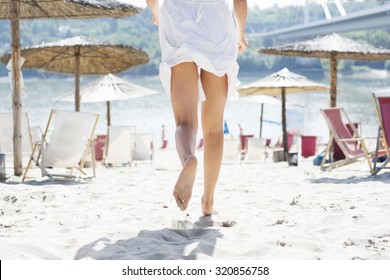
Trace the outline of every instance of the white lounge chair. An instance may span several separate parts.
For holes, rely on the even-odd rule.
[[[265,150],[264,139],[258,138],[248,138],[246,139],[245,152],[245,162],[258,161],[264,161],[265,157]]]
[[[92,146],[92,137],[97,124],[98,118],[98,114],[76,112],[66,111],[52,110],[45,130],[42,137],[42,141],[34,145],[31,158],[26,169],[23,179],[25,179],[30,166],[33,161],[37,163],[41,169],[42,176],[47,176],[51,178],[58,177],[74,178],[78,176],[72,175],[75,168],[82,174],[84,178],[89,178],[83,169],[86,159],[87,154],[90,153],[93,172],[93,177],[95,177],[95,167],[94,150]],[[57,169],[65,169],[70,172],[55,173]],[[48,135],[50,129],[52,133]]]
[[[31,130],[31,135],[32,143],[34,144],[41,141],[42,139],[43,132],[42,131],[40,126],[31,126],[30,132]]]
[[[127,163],[129,164],[133,161],[134,157],[134,141],[136,126],[108,126],[108,134],[106,149],[105,157],[104,161],[105,165],[115,165]]]
[[[14,149],[13,148],[13,114],[10,112],[2,112],[0,115],[0,153],[6,154],[7,162],[13,161],[8,159],[13,158]],[[28,117],[27,113],[24,113],[22,119],[22,150],[23,162],[27,163],[28,158],[31,154],[33,146],[32,141],[32,137]]]
[[[135,150],[134,159],[138,161],[139,160],[153,160],[154,151],[153,144],[153,134],[151,133],[136,133],[135,136]]]
[[[223,154],[222,163],[236,163],[240,162],[241,158],[241,155],[240,142],[238,139],[230,138],[225,138],[224,141],[223,150]]]

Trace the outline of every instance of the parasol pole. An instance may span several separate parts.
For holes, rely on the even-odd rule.
[[[80,46],[75,46],[75,111],[79,112],[80,110]]]
[[[107,126],[110,126],[111,125],[111,121],[110,106],[110,101],[106,101],[107,109]]]
[[[12,96],[13,100],[13,137],[14,159],[14,174],[17,176],[21,176],[23,171],[22,162],[22,134],[21,130],[22,120],[22,110],[21,93],[20,60],[20,0],[12,0],[10,8],[11,8],[10,14],[11,22],[12,46],[12,88],[13,92]]]
[[[262,134],[263,118],[264,103],[261,103],[261,107],[260,122],[260,130],[259,137],[261,140]]]
[[[337,106],[337,56],[335,52],[332,52],[330,55],[330,107],[332,108]]]
[[[287,158],[288,148],[288,140],[286,126],[286,88],[284,87],[282,87],[282,95],[281,93],[282,99],[282,122],[283,138],[284,160],[285,162]]]

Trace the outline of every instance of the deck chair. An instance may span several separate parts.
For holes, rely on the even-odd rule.
[[[365,159],[369,165],[370,173],[372,170],[372,166],[370,161],[370,157],[363,138],[360,137],[358,131],[351,121],[343,108],[332,108],[328,109],[320,109],[325,119],[330,131],[330,137],[329,142],[321,163],[321,170],[343,166],[352,163],[356,162],[361,159]],[[332,151],[333,143],[337,143],[345,156],[345,159],[333,161],[327,161]],[[353,133],[352,134],[345,124],[348,123],[352,129]],[[346,120],[348,122],[344,122],[343,115]]]
[[[134,141],[136,126],[108,126],[107,141],[106,150],[104,160],[105,165],[114,166],[114,165],[131,164],[134,158]]]
[[[92,146],[92,139],[98,120],[98,114],[76,112],[66,111],[52,110],[45,130],[42,136],[42,141],[34,145],[31,157],[24,174],[23,181],[24,181],[33,161],[40,167],[41,171],[42,177],[47,176],[51,179],[55,177],[74,178],[79,177],[86,178],[90,178],[83,169],[85,164],[87,155],[90,154],[93,171],[93,177],[96,177],[95,167],[94,150]],[[65,169],[69,172],[56,173],[58,169]],[[73,174],[74,169],[80,172],[81,176],[77,176]],[[50,135],[47,132],[52,131]]]
[[[13,146],[13,114],[10,112],[2,112],[0,115],[0,152],[10,156],[13,158],[14,149]],[[22,161],[24,166],[28,161],[28,159],[31,154],[33,148],[33,144],[32,135],[30,127],[27,113],[22,114],[22,128],[21,126],[22,134],[22,157],[23,157]]]
[[[373,160],[374,164],[372,174],[375,175],[382,169],[390,169],[390,167],[386,167],[390,159],[390,96],[377,97],[374,93],[372,94],[379,125],[375,151]],[[379,158],[384,158],[384,162],[378,162]]]
[[[134,138],[135,144],[135,148],[134,159],[138,161],[141,160],[153,160],[154,151],[153,144],[153,134],[151,133],[136,133]]]
[[[43,133],[40,126],[31,126],[31,136],[32,142],[33,144],[41,141],[42,139],[42,137]]]
[[[265,157],[265,149],[264,140],[260,138],[246,138],[245,151],[245,162],[258,161],[264,161]]]
[[[239,139],[229,138],[224,138],[223,152],[222,163],[236,163],[240,162],[241,158],[240,142]]]

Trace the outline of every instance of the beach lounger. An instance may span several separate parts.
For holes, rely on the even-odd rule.
[[[13,116],[12,112],[2,112],[0,115],[0,153],[6,154],[7,162],[13,162],[13,155],[14,151],[13,144]],[[23,163],[27,163],[28,158],[31,154],[33,148],[33,144],[32,135],[30,127],[27,113],[24,113],[22,119],[22,151]]]
[[[371,173],[372,167],[370,160],[370,156],[363,138],[359,134],[356,128],[351,121],[343,108],[332,108],[328,109],[320,109],[325,119],[330,131],[330,137],[328,145],[321,163],[321,170],[343,166],[352,163],[356,162],[361,159],[365,159],[367,162]],[[337,160],[333,161],[331,156],[333,145],[333,143],[337,143],[345,156],[345,159]],[[348,123],[352,129],[353,133],[347,128],[346,123]],[[343,120],[343,116],[346,121]]]
[[[31,126],[31,133],[32,143],[34,144],[41,141],[42,139],[42,137],[43,133],[40,126]]]
[[[131,164],[134,158],[134,141],[136,126],[108,126],[108,133],[105,157],[104,162],[106,166],[108,165],[112,166],[114,165]]]
[[[137,133],[136,132],[134,142],[135,140],[135,148],[134,159],[138,161],[141,160],[153,160],[154,151],[153,144],[153,134],[151,133]]]
[[[245,151],[245,162],[258,161],[264,161],[265,157],[265,150],[264,139],[258,138],[246,138]]]
[[[42,137],[42,140],[34,145],[30,160],[24,173],[23,180],[26,178],[28,171],[33,161],[40,167],[42,177],[47,176],[52,179],[55,177],[74,178],[79,177],[90,178],[83,169],[85,164],[87,155],[90,154],[93,171],[93,177],[95,177],[95,167],[94,150],[92,144],[92,138],[97,124],[98,118],[98,114],[76,112],[66,111],[52,110],[45,130]],[[81,176],[77,176],[73,174],[74,169],[80,172]],[[55,173],[60,169],[65,169],[65,172]]]
[[[222,163],[236,163],[240,162],[241,158],[240,142],[239,139],[229,138],[224,138],[223,152]]]
[[[382,169],[390,169],[390,167],[385,166],[389,163],[390,157],[390,96],[385,96],[377,97],[373,92],[373,99],[378,120],[379,125],[375,151],[374,158],[374,164],[372,174],[375,175]],[[380,158],[384,160],[382,162],[378,162]]]

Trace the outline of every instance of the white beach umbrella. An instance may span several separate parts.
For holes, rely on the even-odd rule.
[[[322,91],[328,89],[328,86],[310,80],[304,76],[292,72],[285,68],[254,82],[243,86],[238,89],[239,92],[242,96],[247,95],[256,95],[260,94],[262,95],[281,96],[282,114],[283,143],[285,158],[288,151],[287,142],[286,119],[286,94],[290,94],[307,92],[314,91]]]
[[[124,100],[138,98],[150,95],[156,94],[159,92],[147,88],[136,85],[123,79],[111,74],[108,74],[97,80],[95,80],[80,89],[80,101],[83,103],[90,103],[107,102],[107,125],[111,125],[110,106],[110,102],[113,101]],[[57,102],[74,102],[74,92],[72,92],[54,100]]]

